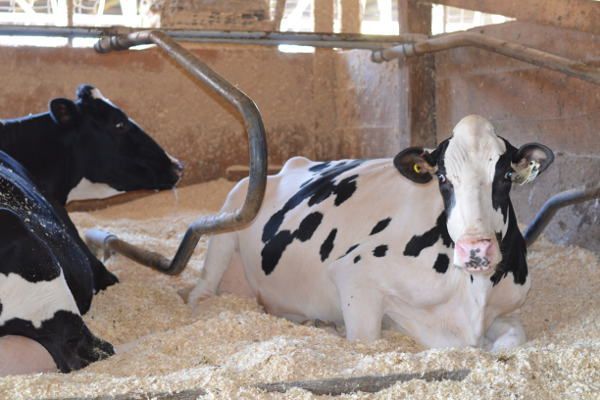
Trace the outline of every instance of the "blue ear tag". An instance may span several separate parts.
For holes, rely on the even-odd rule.
[[[519,170],[512,174],[512,181],[518,184],[523,185],[528,183],[532,181],[536,178],[539,173],[540,169],[540,163],[532,160],[526,167]]]

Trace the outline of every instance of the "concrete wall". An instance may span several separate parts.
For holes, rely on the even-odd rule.
[[[73,97],[78,83],[91,83],[123,109],[163,146],[186,163],[185,184],[213,179],[224,175],[225,167],[236,164],[247,164],[247,141],[243,126],[226,103],[196,84],[157,49],[98,55],[92,49],[12,48],[0,48],[0,88],[0,119],[47,111],[47,102],[54,97]],[[269,142],[270,164],[280,164],[293,155],[302,155],[315,159],[326,159],[391,155],[397,150],[395,134],[397,123],[397,84],[394,64],[380,65],[369,62],[369,52],[354,51],[339,53],[329,50],[317,50],[316,54],[286,53],[267,47],[204,46],[192,50],[205,62],[254,99],[263,115]]]
[[[535,141],[545,144],[554,150],[556,157],[554,165],[533,184],[513,189],[513,200],[521,222],[528,222],[547,198],[562,190],[600,183],[600,87],[596,85],[555,72],[539,69],[531,65],[480,50],[465,48],[436,54],[436,104],[438,141],[450,136],[453,125],[466,114],[480,114],[491,120],[499,133],[516,146]],[[589,34],[530,24],[513,22],[478,30],[496,37],[518,42],[594,65],[600,66],[600,37]],[[561,210],[548,228],[547,234],[553,241],[577,244],[600,251],[600,203],[594,201]]]

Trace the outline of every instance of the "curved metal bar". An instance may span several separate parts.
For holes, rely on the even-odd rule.
[[[528,247],[533,244],[559,209],[570,205],[583,202],[594,199],[600,198],[600,186],[587,189],[575,189],[562,192],[555,195],[546,201],[531,223],[526,229],[524,233],[525,242]]]
[[[600,68],[593,67],[581,62],[569,59],[516,43],[502,40],[481,34],[469,32],[461,32],[442,35],[413,43],[408,43],[372,52],[372,61],[377,62],[389,61],[401,57],[410,57],[461,47],[477,47],[538,66],[556,71],[600,85]]]
[[[166,34],[160,31],[144,31],[129,34],[125,36],[115,36],[103,39],[94,45],[98,52],[107,52],[113,50],[125,50],[132,46],[142,44],[156,44],[185,69],[201,82],[234,106],[242,116],[249,139],[249,148],[250,168],[248,190],[243,206],[234,212],[202,217],[190,225],[173,259],[169,260],[160,254],[142,249],[121,240],[109,233],[97,230],[89,230],[85,235],[86,242],[93,247],[104,249],[105,253],[110,250],[120,253],[137,262],[171,275],[179,274],[186,266],[201,236],[208,233],[220,233],[239,229],[253,220],[260,208],[265,193],[267,166],[267,148],[263,122],[259,111],[254,102],[246,95],[208,67]]]

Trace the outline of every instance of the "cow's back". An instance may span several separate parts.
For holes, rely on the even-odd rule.
[[[298,156],[287,162],[280,173],[269,177],[264,201],[258,216],[248,228],[237,233],[239,250],[249,283],[259,299],[272,313],[298,319],[305,314],[325,320],[341,321],[342,317],[338,303],[336,290],[327,268],[342,257],[370,257],[378,246],[387,246],[389,252],[401,253],[414,232],[424,232],[433,226],[442,209],[441,200],[435,184],[417,185],[403,178],[395,168],[391,159],[364,160],[343,160],[324,163],[314,162]],[[244,180],[233,190],[226,207],[232,209],[240,205],[247,186]],[[395,243],[388,243],[391,231]],[[383,230],[387,238],[381,243]]]

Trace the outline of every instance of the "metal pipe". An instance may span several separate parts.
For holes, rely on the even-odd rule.
[[[524,233],[525,242],[528,247],[533,244],[559,209],[570,205],[600,198],[600,186],[596,186],[588,189],[575,189],[562,192],[555,195],[546,201],[531,223],[526,229]]]
[[[581,62],[572,60],[536,49],[524,46],[520,44],[499,39],[480,34],[469,32],[460,32],[434,37],[413,43],[406,43],[394,47],[382,49],[373,52],[371,59],[375,62],[389,61],[401,57],[411,57],[461,47],[477,47],[538,66],[556,71],[600,85],[600,68],[594,67]]]
[[[108,52],[112,50],[124,50],[134,45],[154,43],[199,81],[233,105],[242,116],[249,140],[249,150],[250,166],[248,190],[243,206],[234,212],[202,217],[190,225],[173,259],[169,260],[157,253],[142,249],[121,240],[109,233],[91,229],[85,235],[86,242],[93,247],[119,252],[137,262],[171,275],[179,274],[186,266],[201,236],[208,233],[220,233],[238,229],[252,221],[260,209],[266,186],[267,160],[267,147],[263,123],[259,110],[251,99],[220,76],[182,47],[177,42],[161,31],[142,31],[123,36],[106,38],[98,42],[95,47],[99,52]]]
[[[164,30],[163,32],[172,38],[180,41],[206,43],[258,45],[277,46],[283,44],[302,45],[315,47],[374,50],[402,43],[426,39],[427,36],[419,34],[404,34],[395,36],[381,35],[310,33],[287,32],[237,31],[206,31],[184,30]],[[98,38],[117,35],[125,36],[137,31],[132,29],[120,27],[116,28],[78,27],[22,26],[0,25],[0,35],[12,35],[35,36]]]

